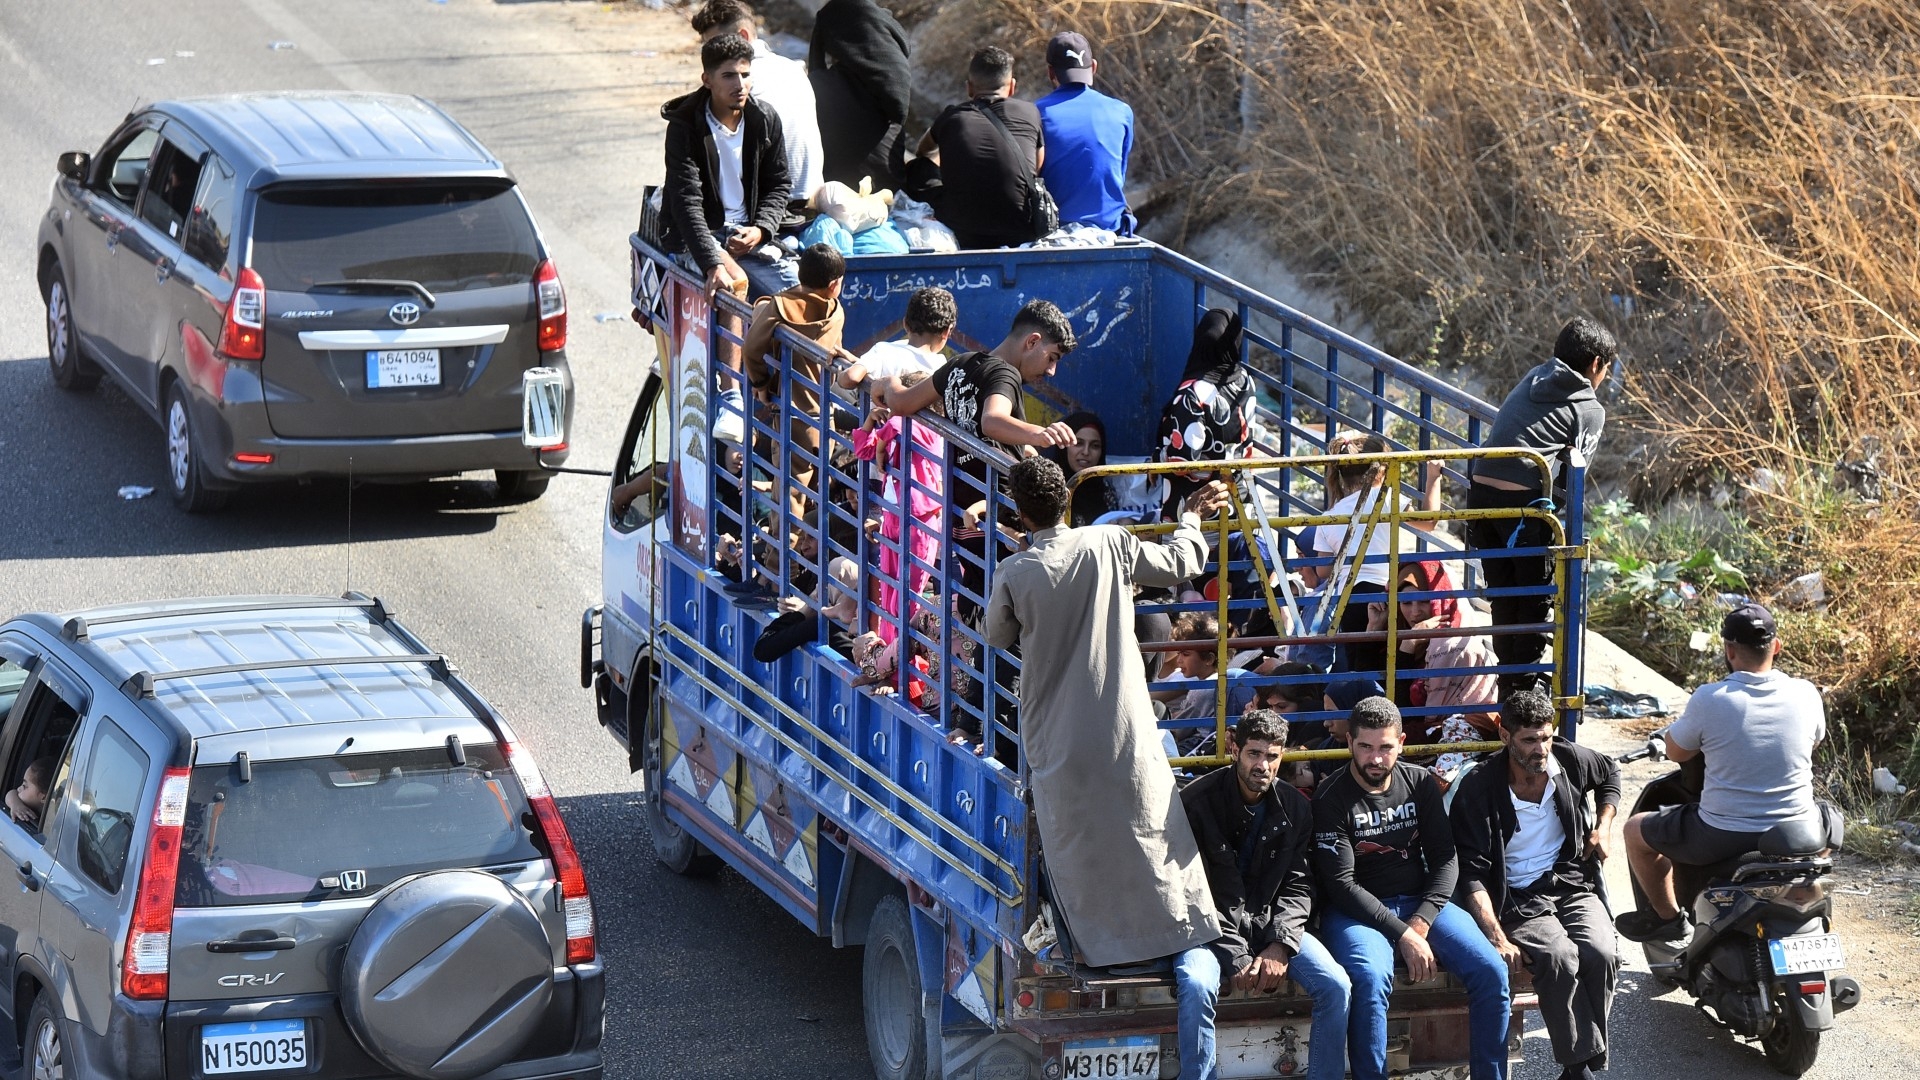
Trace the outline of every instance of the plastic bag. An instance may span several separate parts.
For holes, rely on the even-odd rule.
[[[891,221],[884,221],[879,224],[856,233],[851,237],[852,254],[860,255],[877,254],[906,254],[909,250],[907,239]]]
[[[837,221],[854,235],[888,221],[894,193],[888,190],[874,191],[871,186],[871,177],[863,177],[858,190],[838,181],[831,181],[823,185],[810,200],[810,206],[821,214]]]
[[[822,213],[813,219],[801,232],[798,238],[801,245],[807,247],[816,244],[826,244],[845,254],[853,254],[855,242],[853,234],[837,221]]]

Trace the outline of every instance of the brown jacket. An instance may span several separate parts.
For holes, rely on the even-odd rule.
[[[779,377],[778,364],[779,343],[774,340],[775,329],[783,325],[830,353],[841,348],[845,312],[838,300],[798,285],[757,302],[751,323],[742,341],[747,379],[755,391],[777,394]],[[796,379],[790,389],[794,410],[802,415],[819,415],[818,391]],[[816,359],[793,352],[792,363],[805,380],[818,384],[826,377]]]

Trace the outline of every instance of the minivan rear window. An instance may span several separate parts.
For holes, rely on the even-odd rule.
[[[271,290],[303,290],[332,281],[393,280],[415,281],[435,293],[531,283],[537,269],[538,249],[533,224],[512,186],[463,181],[459,183],[270,188],[260,196],[252,230],[252,265]]]
[[[447,748],[324,758],[252,762],[248,781],[235,763],[196,767],[191,774],[175,903],[184,907],[213,907],[343,898],[375,891],[412,874],[440,869],[495,867],[545,858],[531,830],[538,827],[516,778],[495,745],[465,746],[466,764],[455,765]]]

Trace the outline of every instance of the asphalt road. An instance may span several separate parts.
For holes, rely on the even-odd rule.
[[[537,504],[498,509],[481,478],[348,492],[341,483],[245,492],[224,515],[189,519],[159,495],[127,502],[115,494],[124,484],[161,488],[163,449],[159,428],[111,386],[80,397],[56,391],[47,377],[42,308],[32,276],[32,243],[59,151],[95,148],[128,109],[142,100],[251,89],[336,88],[419,93],[443,105],[513,167],[557,257],[571,309],[569,355],[579,388],[574,464],[608,465],[652,349],[627,318],[627,246],[642,184],[661,179],[659,102],[694,83],[696,63],[681,15],[586,3],[389,0],[169,0],[164,5],[78,0],[8,0],[0,15],[0,253],[0,397],[0,614],[145,598],[241,592],[337,593],[349,586],[381,595],[500,706],[537,753],[585,853],[609,971],[608,1078],[851,1078],[869,1074],[859,1015],[859,953],[831,950],[731,872],[700,883],[672,877],[653,862],[633,780],[576,682],[577,616],[598,597],[601,481],[564,475]],[[1675,994],[1650,999],[1636,948],[1624,946],[1631,965],[1615,1012],[1614,1077],[1731,1080],[1764,1074],[1757,1052],[1718,1033]],[[1912,1075],[1909,1056],[1874,1049],[1875,1032],[1842,1020],[1813,1076]],[[1536,1023],[1520,1078],[1557,1076]]]

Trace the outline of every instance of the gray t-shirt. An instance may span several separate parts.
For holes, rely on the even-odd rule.
[[[1723,680],[1702,686],[1693,693],[1679,720],[1668,729],[1669,738],[1681,748],[1705,753],[1706,771],[1700,814],[1703,823],[1727,831],[1757,833],[1814,811],[1812,760],[1814,747],[1826,734],[1823,700],[1812,683],[1774,671],[1759,673],[1736,671]]]

